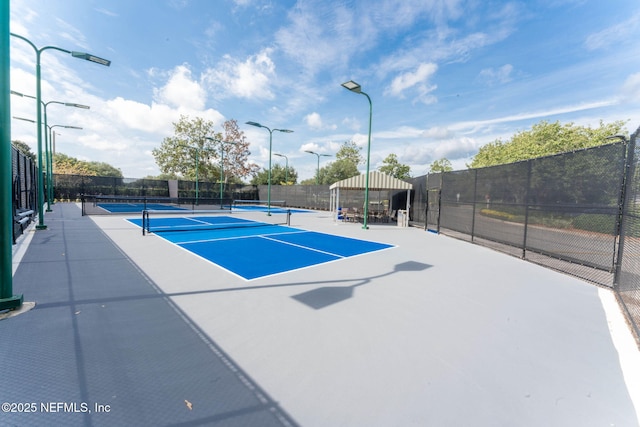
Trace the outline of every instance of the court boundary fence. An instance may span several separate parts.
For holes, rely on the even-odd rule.
[[[640,333],[640,164],[640,154],[636,145],[640,128],[627,139],[601,146],[499,166],[423,175],[407,180],[413,184],[408,224],[481,245],[563,272],[614,290],[638,340]],[[82,194],[96,194],[130,196],[169,197],[169,182],[160,180],[54,175],[54,193],[57,200],[79,201]],[[300,185],[286,186],[276,185],[271,187],[271,200],[286,200],[286,206],[329,211],[330,197],[329,186]],[[224,185],[224,199],[267,200],[268,187],[260,185]],[[179,197],[193,198],[198,190],[200,198],[219,198],[219,184],[178,181]],[[383,191],[371,194],[369,199],[394,206],[405,206],[407,192]],[[35,170],[22,180],[28,185],[21,190],[23,204],[35,207]],[[349,193],[349,200],[340,201],[357,207],[364,202],[363,191]]]
[[[640,158],[637,142],[640,131],[640,127],[628,139],[620,137],[618,142],[596,147],[499,166],[429,174],[413,179],[412,223],[434,233],[439,233],[484,246],[569,274],[613,290],[640,345]]]
[[[13,224],[12,231],[13,243],[15,244],[16,240],[36,217],[38,199],[37,190],[37,177],[38,169],[34,160],[22,152],[12,144],[11,149],[12,175],[12,206]]]

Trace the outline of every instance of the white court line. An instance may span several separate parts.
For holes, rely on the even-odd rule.
[[[229,240],[244,239],[256,237],[263,237],[273,235],[297,234],[302,233],[306,233],[310,231],[304,230],[299,230],[297,231],[281,232],[275,233],[257,234],[242,236],[234,236],[219,238],[207,239],[193,240],[178,242],[172,242],[179,245],[183,244],[200,243],[220,241]]]
[[[266,236],[257,236],[259,237],[276,242],[286,244],[292,246],[309,250],[333,256],[340,258],[346,258],[346,257],[342,255],[336,254],[330,252],[324,251],[310,247],[283,241],[272,238],[265,235]],[[285,233],[279,233],[282,234],[287,234]],[[291,234],[293,233],[288,233]]]

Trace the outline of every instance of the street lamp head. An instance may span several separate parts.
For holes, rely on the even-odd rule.
[[[72,51],[71,54],[73,57],[83,59],[106,66],[110,66],[111,61],[103,58],[98,57],[94,55],[88,54],[90,53]]]
[[[246,124],[258,127],[265,127],[259,123],[251,121],[247,121],[249,122],[246,122]]]
[[[320,156],[327,157],[331,157],[331,155],[327,154],[320,154]]]
[[[280,157],[283,157],[285,158],[288,157],[282,154],[277,153],[273,153],[273,155]]]
[[[342,86],[351,91],[357,93],[361,93],[361,86],[357,83],[351,80],[350,81],[343,83]]]
[[[306,153],[315,154],[313,155],[318,155],[316,152],[308,150],[305,150]]]
[[[285,129],[274,129],[274,131],[277,131],[285,133],[291,133],[295,132],[293,130]]]
[[[36,121],[31,119],[24,118],[15,116],[13,116],[14,119],[19,120],[26,121],[32,123],[36,123]]]
[[[90,106],[82,105],[83,104],[71,103],[64,103],[65,106],[67,106],[84,109],[90,109]]]
[[[60,126],[67,129],[75,129],[80,130],[84,129],[82,127],[72,126]]]

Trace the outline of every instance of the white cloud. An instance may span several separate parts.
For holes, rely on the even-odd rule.
[[[323,125],[322,120],[319,114],[315,112],[314,113],[308,114],[305,118],[305,120],[308,126],[313,129],[317,130],[322,129]]]
[[[636,13],[627,20],[588,36],[585,41],[585,45],[588,50],[595,50],[609,47],[617,43],[624,42],[634,39],[634,34],[638,33],[638,27],[640,27],[640,13]]]
[[[280,29],[275,35],[275,40],[279,48],[292,59],[301,65],[306,72],[313,75],[320,69],[336,66],[345,66],[349,61],[349,52],[358,51],[364,51],[373,46],[376,30],[368,16],[359,14],[343,5],[336,5],[332,7],[319,3],[317,7],[311,2],[299,2],[287,15],[289,25]]]
[[[428,138],[438,139],[438,140],[450,138],[452,135],[451,131],[445,127],[437,127],[437,126],[428,129],[422,132],[421,136]]]
[[[358,131],[361,127],[360,121],[355,118],[351,117],[346,117],[348,118],[343,119],[342,124],[346,126],[348,128],[354,131]]]
[[[305,116],[305,121],[310,128],[314,130],[321,130],[325,129],[334,130],[338,127],[335,125],[325,125],[319,113],[314,112]]]
[[[629,76],[625,81],[622,88],[622,100],[625,102],[636,102],[640,101],[640,73],[636,73]]]
[[[406,91],[412,88],[412,93],[416,94],[413,98],[427,104],[435,102],[435,98],[428,94],[437,88],[437,85],[428,85],[428,80],[434,75],[438,68],[436,64],[430,63],[421,63],[414,72],[408,72],[400,75],[394,78],[390,86],[385,90],[385,94],[389,94],[398,97],[403,98]]]
[[[167,83],[161,88],[154,91],[156,101],[160,103],[165,103],[173,107],[180,108],[186,108],[196,110],[204,109],[206,98],[206,92],[199,82],[192,80],[191,71],[187,65],[179,65],[173,70]]]
[[[107,113],[109,117],[127,128],[146,132],[161,133],[171,132],[172,127],[171,124],[176,116],[175,112],[167,105],[154,103],[148,105],[131,100],[127,100],[121,97],[106,101]]]
[[[209,84],[214,95],[219,98],[232,97],[267,99],[273,99],[274,95],[270,88],[272,79],[275,78],[275,66],[270,57],[272,53],[272,49],[268,48],[249,58],[242,62],[228,55],[224,56],[219,66],[215,69],[208,70],[205,76],[205,81]]]
[[[496,84],[501,84],[508,83],[511,79],[511,74],[513,70],[513,66],[511,64],[507,64],[497,69],[488,68],[481,70],[480,75],[480,79],[484,81],[487,85],[492,86]]]
[[[104,8],[97,8],[95,9],[97,12],[110,17],[116,17],[120,16],[116,13]]]

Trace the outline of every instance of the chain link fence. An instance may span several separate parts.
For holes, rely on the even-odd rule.
[[[17,237],[21,235],[28,225],[35,217],[37,206],[37,176],[38,170],[33,160],[24,154],[12,145],[11,148],[12,176],[12,198],[13,228],[12,232],[13,242],[16,242]]]
[[[412,225],[486,246],[581,278],[615,290],[636,333],[640,324],[640,164],[635,131],[630,140],[506,165],[425,175],[408,180],[413,184],[409,217]],[[224,185],[221,195],[219,183],[193,182],[180,180],[177,184],[178,197],[212,199],[222,196],[230,200],[266,200],[270,197],[273,202],[284,202],[287,206],[329,211],[331,200],[329,186],[302,185],[284,186],[279,185],[265,186]],[[169,182],[160,180],[54,175],[55,199],[78,201],[83,194],[100,194],[120,196],[170,197]],[[371,191],[369,201],[401,206],[406,204],[406,191]],[[35,206],[34,172],[30,172],[19,192],[23,204]],[[341,205],[360,206],[364,203],[364,191],[352,191],[341,194]]]
[[[638,134],[637,130],[629,140],[567,153],[498,166],[425,175],[427,197],[414,198],[413,211],[425,210],[424,225],[426,229],[489,247],[581,278],[615,290],[638,337],[640,321],[640,171],[636,141]]]
[[[624,204],[623,205],[617,268],[616,272],[615,289],[630,322],[636,333],[636,337],[640,337],[640,151],[637,144],[640,133],[640,128],[630,137],[628,166],[625,176]]]

